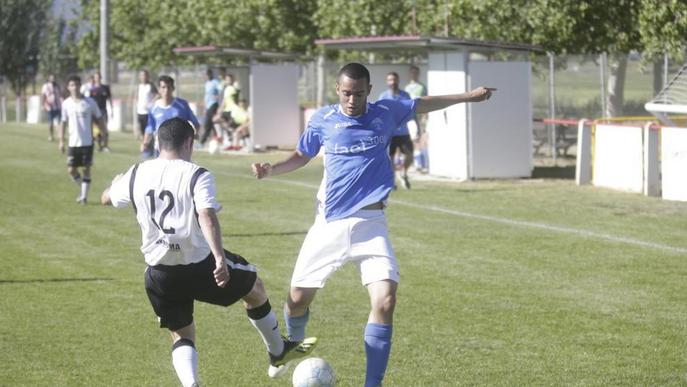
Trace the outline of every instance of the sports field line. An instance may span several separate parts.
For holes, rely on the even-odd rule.
[[[532,228],[584,237],[637,246],[651,249],[668,251],[675,253],[687,253],[687,248],[678,247],[652,242],[619,236],[611,235],[588,230],[554,225],[543,223],[524,221],[495,216],[477,214],[454,210],[431,205],[418,204],[401,200],[393,199],[389,199],[388,202],[393,204],[465,218],[497,223],[518,227]],[[274,178],[272,177],[265,180],[285,184],[315,189],[320,186],[299,181]],[[244,175],[219,172],[221,174],[250,179],[256,178]]]
[[[495,216],[476,214],[444,208],[432,205],[425,205],[394,199],[387,200],[393,204],[465,218],[503,224],[517,227],[541,229],[542,230],[566,234],[624,244],[642,247],[650,249],[666,251],[683,254],[687,253],[687,248],[678,247],[652,242],[608,234],[600,233],[594,231],[554,225],[543,223],[524,221]],[[319,185],[298,181],[271,177],[263,181],[302,187],[317,190]],[[255,177],[250,175],[247,168],[246,174],[230,173],[215,169],[211,170],[213,174],[255,180]]]

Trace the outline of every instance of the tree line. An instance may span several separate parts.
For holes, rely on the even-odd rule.
[[[182,46],[215,45],[301,53],[305,56],[317,55],[319,48],[314,45],[315,39],[352,36],[391,35],[411,35],[443,36],[525,43],[540,46],[546,51],[556,54],[608,54],[611,68],[622,71],[630,51],[640,51],[647,62],[669,55],[675,61],[683,61],[687,36],[687,0],[373,0],[203,0],[177,0],[172,2],[160,0],[118,0],[110,2],[110,57],[133,68],[159,68],[166,65],[192,63],[196,59],[177,55],[171,49]],[[29,78],[38,71],[59,73],[71,67],[86,68],[98,65],[99,0],[81,0],[81,19],[92,26],[81,36],[77,37],[74,26],[51,18],[48,12],[51,0],[0,0],[0,73],[10,79],[14,91],[23,90]]]

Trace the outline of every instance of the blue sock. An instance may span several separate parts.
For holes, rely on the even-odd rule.
[[[287,335],[291,341],[300,341],[304,340],[305,336],[305,328],[308,322],[309,318],[309,308],[304,315],[296,317],[290,317],[287,313],[285,309],[284,314],[284,318],[287,330]]]
[[[364,339],[367,361],[367,365],[365,387],[376,387],[381,385],[387,366],[391,348],[392,326],[384,324],[368,323],[365,329]]]

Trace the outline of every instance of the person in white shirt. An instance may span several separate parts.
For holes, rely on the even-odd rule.
[[[55,80],[55,76],[52,74],[48,74],[48,81],[42,86],[41,97],[44,110],[48,113],[49,129],[49,134],[48,141],[54,141],[54,131],[55,121],[59,122],[61,114],[62,94],[62,89],[59,84]]]
[[[220,207],[215,198],[216,192],[213,174],[191,162],[195,131],[188,121],[179,117],[174,117],[162,123],[158,130],[159,158],[133,165],[124,175],[118,175],[101,196],[101,203],[119,208],[131,203],[142,232],[141,251],[144,255],[147,266],[145,273],[145,287],[150,302],[160,322],[160,327],[166,327],[172,334],[172,363],[183,386],[196,386],[198,382],[198,356],[195,349],[194,300],[227,307],[243,299],[250,322],[256,327],[267,348],[270,361],[268,376],[275,377],[283,375],[289,362],[309,354],[316,344],[316,337],[297,341],[288,341],[280,335],[277,319],[271,308],[263,283],[257,276],[256,268],[240,256],[223,249],[220,226],[216,213]],[[226,338],[226,331],[220,335]]]
[[[136,92],[133,97],[137,116],[136,136],[138,140],[142,140],[148,121],[148,117],[154,101],[158,95],[157,89],[154,84],[150,81],[148,70],[141,70],[139,73],[139,83]]]
[[[92,164],[93,150],[93,134],[92,123],[94,119],[101,131],[105,126],[101,112],[94,101],[90,97],[85,97],[80,93],[81,79],[77,76],[71,76],[68,80],[68,89],[70,96],[62,102],[61,113],[61,123],[59,131],[59,148],[61,152],[65,152],[64,134],[66,124],[69,130],[69,136],[67,152],[67,159],[68,173],[76,184],[80,186],[80,193],[76,201],[83,205],[87,204],[87,197],[91,179],[91,173],[90,168]],[[78,172],[81,167],[82,173]]]

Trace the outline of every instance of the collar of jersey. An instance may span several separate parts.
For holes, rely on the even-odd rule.
[[[339,107],[337,108],[339,113],[349,118],[359,118],[365,114],[368,113],[369,107],[369,103],[366,103],[365,112],[360,114],[361,115],[354,116],[350,116],[344,113],[342,109],[340,104],[336,105]]]

